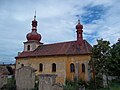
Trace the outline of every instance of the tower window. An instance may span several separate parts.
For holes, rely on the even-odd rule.
[[[43,70],[43,64],[41,62],[39,65],[39,72],[42,72]]]
[[[54,62],[52,65],[52,72],[56,72],[56,64]]]
[[[25,66],[23,65],[25,64],[21,64],[21,67]]]
[[[30,45],[28,45],[27,48],[28,51],[30,51]]]
[[[85,72],[85,64],[82,64],[82,72]]]
[[[70,72],[75,72],[75,66],[72,62],[70,65]]]

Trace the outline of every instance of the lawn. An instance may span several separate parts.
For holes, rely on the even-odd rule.
[[[114,82],[113,84],[113,81],[110,85],[110,90],[120,90],[120,83],[118,83]],[[100,90],[109,90],[107,89],[97,89]]]

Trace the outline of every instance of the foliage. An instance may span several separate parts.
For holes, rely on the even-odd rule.
[[[5,84],[2,89],[5,90],[3,89],[8,90],[16,90],[16,85],[15,78],[8,78],[6,86]]]
[[[110,44],[109,41],[105,41],[102,39],[98,40],[97,39],[97,44],[93,46],[92,51],[92,58],[90,62],[91,67],[92,65],[92,70],[96,71],[95,72],[95,80],[94,84],[96,81],[97,88],[101,87],[103,80],[102,81],[103,77],[103,74],[106,75],[107,79],[107,83],[109,86],[108,80],[108,76],[111,75],[116,76],[120,76],[120,40],[115,44],[111,47],[110,48]],[[119,80],[120,82],[120,79],[118,79]]]
[[[63,90],[79,90],[80,87],[87,86],[87,83],[84,81],[80,79],[78,81],[75,77],[74,80],[66,80],[65,84],[63,88],[65,89]]]
[[[65,83],[64,90],[77,90],[78,84],[74,82],[76,82],[77,81],[66,80]]]
[[[35,83],[35,85],[34,89],[31,90],[40,90],[38,89],[39,83]]]
[[[97,42],[98,44],[93,46],[92,53],[92,61],[94,62],[94,66],[95,70],[97,76],[99,76],[103,73],[107,73],[108,72],[108,68],[110,61],[110,46],[108,45],[110,45],[109,41],[103,41],[103,39],[99,40],[97,40]]]
[[[7,68],[9,72],[8,76],[9,75],[13,75],[13,71],[12,67],[8,66],[7,67]]]
[[[31,90],[39,90],[39,81],[37,75],[35,78],[35,84],[34,89]]]
[[[90,90],[94,90],[95,89],[95,85],[93,79],[91,79],[91,80],[87,82],[87,89]],[[102,88],[102,79],[98,78],[96,79],[96,83],[97,87],[96,85],[97,88]]]
[[[115,81],[111,81],[110,84],[110,90],[120,90],[120,83],[119,83]],[[106,88],[100,88],[102,89],[97,89],[100,90],[109,90]]]
[[[96,82],[97,88],[102,87],[103,84],[101,83],[103,82],[102,77],[104,73],[107,77],[109,70],[108,71],[109,64],[111,61],[110,57],[111,57],[110,51],[111,47],[108,45],[110,45],[109,41],[105,41],[102,39],[99,40],[97,40],[97,44],[93,46],[92,51],[92,57],[90,63],[91,66],[94,66],[94,69],[96,77],[94,78],[96,78]]]
[[[110,81],[110,90],[120,90],[120,82],[117,82],[115,79],[114,81]],[[95,86],[90,86],[85,90],[94,90],[93,87]],[[96,89],[99,90],[108,90],[108,88],[98,88],[100,89]]]
[[[113,45],[110,51],[111,55],[111,62],[109,66],[109,72],[110,70],[109,74],[115,76],[120,76],[120,41],[117,42],[117,43]]]

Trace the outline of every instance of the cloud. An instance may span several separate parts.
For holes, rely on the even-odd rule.
[[[96,39],[98,39],[102,38],[111,42],[111,44],[116,43],[118,38],[120,37],[120,21],[120,14],[119,7],[120,9],[120,4],[119,0],[90,0],[39,0],[10,0],[12,1],[6,0],[1,0],[0,3],[0,42],[0,57],[4,57],[6,58],[1,61],[6,61],[8,60],[12,62],[19,51],[23,51],[23,42],[26,41],[26,34],[30,32],[31,32],[31,22],[33,19],[35,9],[37,11],[38,31],[42,36],[42,42],[45,43],[49,43],[62,42],[67,41],[76,40],[76,31],[75,26],[77,23],[77,19],[76,15],[80,15],[81,24],[85,25],[84,26],[83,32],[84,30],[84,38],[87,39],[93,46],[96,42]]]

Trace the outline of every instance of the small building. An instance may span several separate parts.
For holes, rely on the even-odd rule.
[[[20,68],[22,66],[30,66],[37,70],[36,73],[36,75],[43,74],[55,74],[57,75],[56,82],[60,83],[64,83],[66,79],[68,79],[72,80],[75,78],[79,79],[88,80],[90,79],[89,64],[88,66],[89,61],[91,58],[91,50],[92,46],[85,40],[83,38],[83,34],[82,36],[83,30],[83,25],[80,24],[80,20],[78,20],[78,24],[76,26],[76,40],[64,42],[60,42],[52,44],[44,44],[41,42],[40,41],[42,36],[37,32],[37,25],[36,16],[34,16],[34,20],[32,22],[32,31],[26,35],[27,40],[28,41],[24,42],[24,48],[23,52],[19,53],[20,54],[16,57],[16,69]]]

